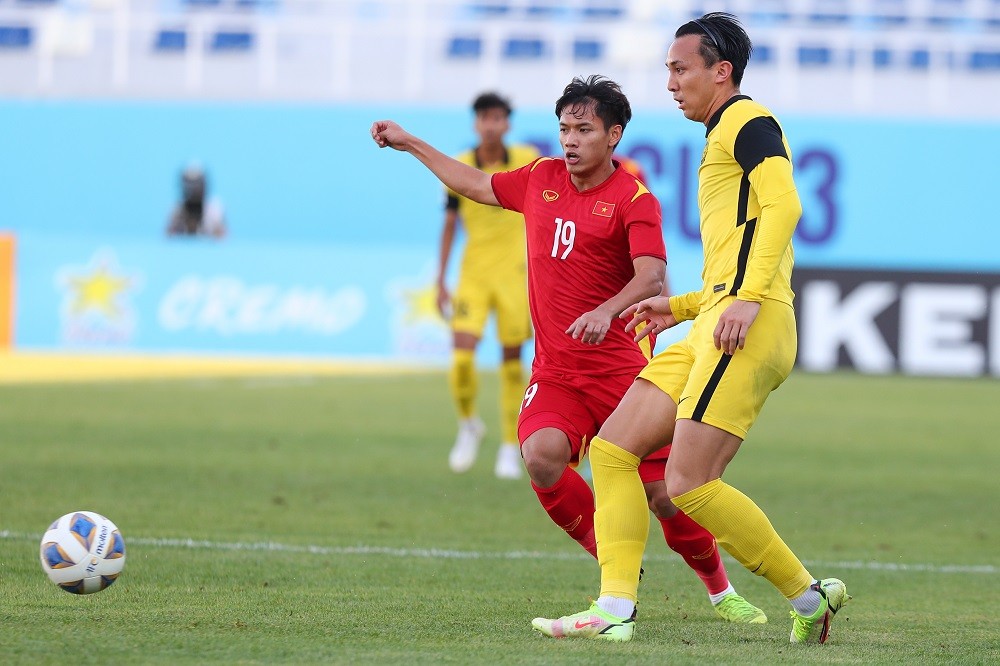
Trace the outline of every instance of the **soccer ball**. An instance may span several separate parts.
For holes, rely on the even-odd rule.
[[[123,537],[114,523],[100,514],[88,511],[77,511],[62,516],[49,527],[42,538],[40,546],[40,559],[42,568],[51,581],[67,591],[76,594],[88,594],[100,591],[113,584],[124,567],[126,556]]]

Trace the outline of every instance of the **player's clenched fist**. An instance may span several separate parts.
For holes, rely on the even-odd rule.
[[[410,135],[403,128],[393,121],[387,120],[380,120],[372,124],[371,133],[373,139],[379,147],[389,147],[399,150],[405,150],[406,143]]]

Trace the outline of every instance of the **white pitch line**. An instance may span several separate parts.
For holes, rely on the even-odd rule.
[[[139,545],[163,548],[178,548],[212,550],[289,553],[303,553],[315,555],[363,556],[374,555],[402,558],[444,559],[537,560],[589,560],[590,556],[582,553],[527,551],[486,552],[429,548],[398,548],[362,545],[341,547],[310,545],[295,545],[272,542],[222,542],[188,539],[162,539],[129,537],[126,545]],[[1000,574],[1000,567],[992,565],[939,565],[915,563],[902,563],[850,561],[825,562],[819,561],[803,561],[808,565],[832,570],[845,569],[908,573],[921,572],[940,574],[980,574],[993,575]],[[1,530],[0,538],[18,541],[39,540],[40,535],[13,532]],[[674,560],[673,554],[646,554],[645,561],[670,561]]]

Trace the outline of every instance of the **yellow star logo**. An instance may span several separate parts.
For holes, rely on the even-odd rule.
[[[437,305],[437,290],[435,285],[430,284],[417,289],[403,289],[403,295],[408,308],[403,316],[403,322],[407,324],[417,323],[423,321],[442,321]]]
[[[67,280],[68,287],[74,292],[71,297],[70,312],[77,314],[89,311],[97,311],[109,317],[113,317],[121,312],[118,303],[119,296],[129,288],[132,280],[113,274],[104,263],[94,269],[90,274],[71,277]]]

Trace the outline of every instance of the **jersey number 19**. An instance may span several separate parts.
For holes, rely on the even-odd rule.
[[[565,260],[572,250],[575,240],[576,230],[574,221],[561,219],[556,217],[555,222],[556,227],[554,235],[551,257]],[[560,254],[560,250],[563,246],[565,249]]]

